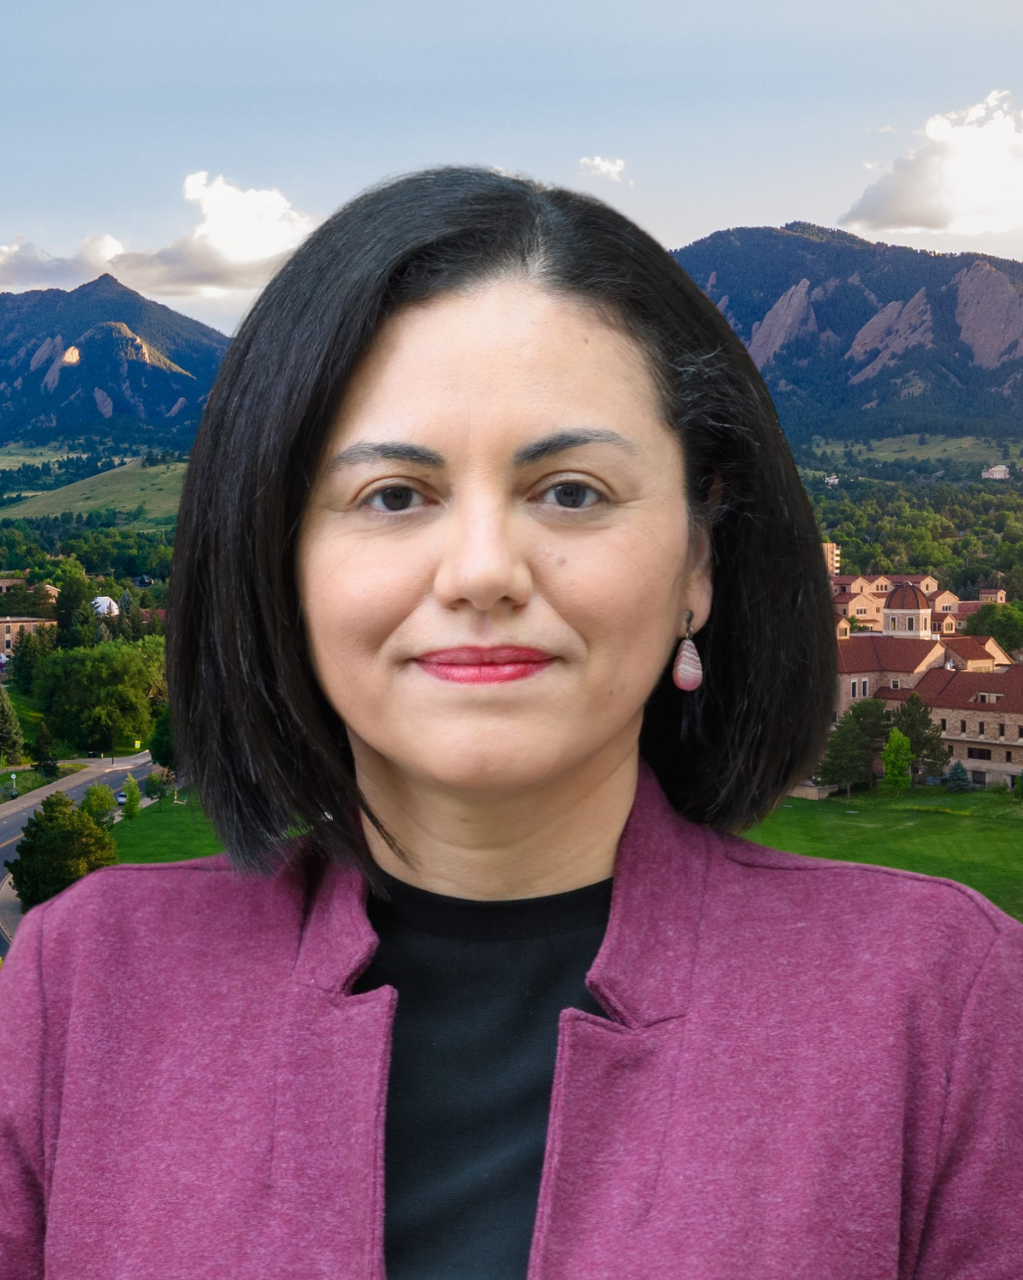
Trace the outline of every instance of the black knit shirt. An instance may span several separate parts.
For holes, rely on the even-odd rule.
[[[357,992],[391,984],[398,992],[389,1079],[385,1139],[385,1247],[387,1280],[525,1280],[544,1153],[560,1011],[569,1006],[604,1015],[583,984],[602,940],[609,913],[612,879],[547,897],[500,901],[465,900],[420,890],[384,873],[392,901],[370,894],[366,910],[381,942],[370,964],[354,985]]]

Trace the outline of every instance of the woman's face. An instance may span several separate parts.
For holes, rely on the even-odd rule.
[[[547,784],[589,765],[618,765],[637,750],[643,707],[685,629],[684,612],[691,608],[697,630],[710,614],[711,590],[704,540],[691,541],[682,451],[659,414],[655,388],[639,347],[575,300],[555,296],[522,279],[506,279],[402,309],[388,321],[352,378],[310,496],[297,550],[300,599],[315,672],[326,697],[346,724],[360,778],[390,777],[462,792],[510,794]]]

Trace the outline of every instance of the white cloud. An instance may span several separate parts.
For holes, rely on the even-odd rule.
[[[581,157],[579,163],[579,172],[585,174],[604,177],[619,183],[626,163],[623,159],[607,159],[595,154],[593,157]]]
[[[273,189],[239,189],[218,176],[210,183],[207,171],[187,175],[183,189],[185,199],[198,205],[203,217],[189,235],[157,250],[130,251],[109,233],[85,238],[72,258],[53,258],[30,243],[19,241],[0,247],[0,288],[73,287],[106,271],[128,286],[149,295],[216,297],[248,295],[262,287],[281,263],[319,223],[317,219],[293,209],[281,191]]]
[[[932,116],[923,128],[923,145],[896,160],[891,171],[867,188],[854,206],[838,222],[859,231],[889,231],[947,233],[971,236],[1012,231],[1023,226],[1023,113],[1010,109],[1008,92],[995,90],[980,103],[959,111]]]

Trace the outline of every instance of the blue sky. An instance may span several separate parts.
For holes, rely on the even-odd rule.
[[[443,162],[493,165],[599,195],[645,227],[669,249],[724,227],[808,220],[890,242],[954,251],[973,247],[1023,260],[1023,4],[902,3],[702,2],[570,0],[466,1],[346,0],[122,2],[53,0],[45,6],[8,8],[0,27],[0,160],[0,289],[71,287],[107,269],[142,292],[229,332],[275,264],[324,216],[379,178]]]

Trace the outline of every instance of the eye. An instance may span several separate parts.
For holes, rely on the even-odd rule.
[[[606,501],[605,496],[592,486],[579,481],[564,481],[551,486],[544,492],[544,496],[550,494],[557,495],[554,503],[543,503],[540,505],[554,505],[564,509],[583,509],[592,507]]]
[[[367,495],[359,504],[375,512],[384,513],[399,513],[412,508],[412,500],[423,496],[408,485],[389,485],[380,488]],[[376,503],[376,499],[380,499],[380,504]]]

